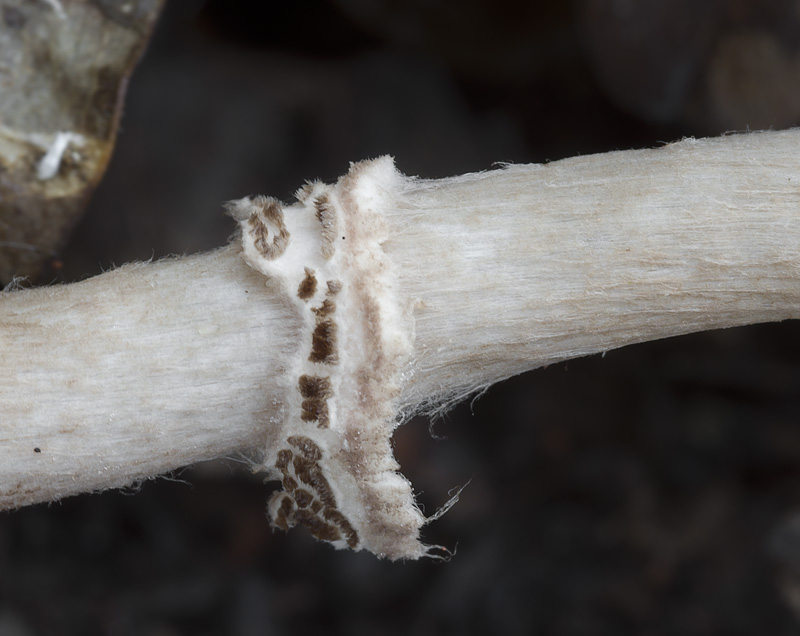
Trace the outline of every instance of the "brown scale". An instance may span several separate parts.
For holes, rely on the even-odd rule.
[[[300,450],[302,455],[306,458],[317,463],[322,457],[322,452],[318,445],[311,439],[305,436],[290,436],[287,440],[289,444]],[[291,456],[291,451],[288,451]]]
[[[273,521],[274,525],[285,532],[288,532],[290,526],[285,514],[280,511],[278,511]]]
[[[337,346],[337,324],[331,319],[320,320],[319,319],[312,335],[312,348],[308,361],[328,364],[334,364],[338,361]]]
[[[312,502],[314,497],[308,490],[301,488],[297,488],[293,494],[296,503],[299,508],[308,508]]]
[[[327,281],[327,284],[329,295],[336,295],[341,291],[342,287],[342,283],[336,280]]]
[[[291,462],[293,455],[292,451],[286,449],[282,449],[277,453],[276,467],[282,472],[284,476],[288,475],[287,469],[290,462]]]
[[[324,512],[323,517],[324,519],[333,523],[338,526],[345,535],[348,545],[353,549],[358,543],[358,538],[357,533],[345,517],[338,509],[332,508],[327,508]]]
[[[303,398],[310,399],[323,400],[331,397],[333,393],[330,379],[329,377],[313,376],[304,374],[299,377],[298,387]]]
[[[294,502],[290,496],[284,493],[277,495],[283,498],[276,514],[275,523],[278,527],[285,531],[292,525],[291,520],[293,511],[295,506]]]
[[[335,213],[330,204],[328,196],[324,194],[317,197],[314,201],[314,206],[316,210],[316,216],[321,226],[321,233],[322,237],[321,246],[321,252],[325,259],[330,259],[333,255],[335,251],[335,237],[337,233],[337,222]]]
[[[306,485],[313,489],[324,505],[335,507],[335,500],[333,493],[327,480],[324,476],[319,465],[300,457],[295,456],[293,462],[294,472],[298,479]]]
[[[320,428],[328,428],[330,421],[328,406],[326,401],[304,400],[301,405],[301,420],[308,422],[317,422]]]
[[[315,463],[299,456],[294,456],[293,463],[294,472],[298,479],[305,484],[311,486],[311,471]]]
[[[296,511],[294,517],[296,522],[308,528],[312,535],[321,540],[333,542],[341,539],[341,535],[336,526],[327,523],[309,511],[300,509]]]
[[[301,405],[301,419],[308,422],[313,421],[317,421],[320,427],[327,427],[329,424],[329,412],[327,400],[332,394],[330,378],[324,377],[304,375],[300,376],[298,385],[301,395],[304,399]]]
[[[331,300],[326,298],[319,307],[312,308],[312,312],[316,314],[318,318],[324,318],[331,315],[335,312],[336,308],[335,302]]]
[[[305,276],[299,285],[297,294],[300,299],[306,301],[316,293],[317,287],[317,280],[315,276],[315,272],[306,266],[305,271]]]
[[[322,469],[315,463],[306,471],[305,476],[304,483],[314,489],[318,497],[324,505],[328,506],[335,507],[335,498],[328,482],[323,473]]]
[[[254,242],[259,251],[263,253],[267,249],[270,233],[266,225],[262,222],[257,213],[253,212],[249,218],[248,221],[254,235]]]
[[[281,206],[278,201],[269,197],[259,196],[251,199],[253,204],[260,206],[261,210],[261,215],[277,227],[277,231],[271,241],[269,228],[257,212],[252,213],[248,220],[254,235],[254,245],[263,256],[268,259],[273,259],[283,254],[288,244],[290,234],[285,225]]]
[[[291,475],[285,474],[282,480],[282,483],[284,488],[287,492],[292,493],[298,486],[297,482]]]

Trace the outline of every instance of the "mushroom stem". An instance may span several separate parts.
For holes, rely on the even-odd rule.
[[[657,150],[618,152],[429,181],[402,177],[387,158],[355,165],[337,185],[311,184],[298,193],[298,203],[285,209],[271,199],[246,199],[229,206],[242,228],[243,244],[192,257],[127,266],[75,285],[6,293],[0,301],[0,365],[8,372],[0,390],[0,508],[10,508],[86,491],[120,486],[204,459],[244,452],[258,459],[285,487],[269,506],[276,526],[306,525],[320,538],[394,558],[422,556],[417,534],[424,520],[414,505],[409,485],[397,473],[388,442],[398,415],[434,411],[505,378],[536,367],[629,344],[691,332],[798,317],[800,295],[800,130],[682,141]]]
[[[411,180],[389,215],[391,239],[384,247],[401,275],[399,285],[408,298],[418,300],[414,310],[416,328],[415,351],[401,403],[409,410],[436,410],[503,379],[534,368],[635,343],[706,330],[800,317],[800,129],[681,141],[659,149],[613,152],[536,165],[513,165],[500,170],[435,181]]]
[[[281,417],[277,380],[286,359],[292,355],[298,330],[291,311],[265,290],[263,278],[246,266],[232,246],[208,254],[147,264],[132,264],[79,283],[4,293],[0,300],[0,366],[6,373],[0,388],[0,508],[12,508],[83,492],[122,486],[203,460],[264,449],[269,430],[263,423]]]

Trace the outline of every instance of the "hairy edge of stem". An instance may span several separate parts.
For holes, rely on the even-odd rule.
[[[414,504],[410,484],[399,474],[388,442],[399,418],[420,411],[433,412],[495,382],[528,369],[637,342],[696,331],[797,317],[800,298],[800,130],[683,141],[658,150],[619,152],[430,181],[403,177],[388,158],[357,164],[336,185],[308,184],[289,208],[263,196],[231,203],[228,209],[242,227],[242,244],[199,256],[128,266],[75,285],[6,293],[0,301],[0,365],[8,371],[0,392],[0,507],[11,508],[81,492],[119,486],[204,459],[240,452],[256,457],[284,487],[269,503],[275,526],[306,525],[319,539],[392,558],[415,558],[432,552],[418,541],[424,518]]]

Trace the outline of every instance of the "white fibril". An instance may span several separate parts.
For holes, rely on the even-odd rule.
[[[241,241],[209,254],[127,266],[78,284],[6,293],[0,303],[0,364],[7,370],[0,392],[0,506],[8,508],[126,484],[204,459],[243,452],[284,486],[268,505],[274,525],[285,528],[302,523],[322,539],[394,559],[432,554],[418,539],[425,521],[391,453],[390,438],[398,422],[417,412],[433,413],[500,380],[529,369],[638,342],[696,331],[798,317],[800,292],[800,131],[784,131],[682,141],[657,150],[616,152],[435,180],[403,177],[387,157],[355,164],[335,185],[312,183],[299,190],[297,203],[286,207],[267,197],[244,198],[227,206],[241,226]]]

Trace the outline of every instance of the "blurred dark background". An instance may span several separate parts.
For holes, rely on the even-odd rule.
[[[447,499],[449,490],[470,481],[458,504],[425,532],[426,541],[458,549],[450,562],[389,563],[317,544],[302,531],[272,533],[264,512],[270,488],[233,462],[194,467],[165,478],[128,491],[89,495],[0,515],[0,635],[143,635],[369,634],[704,635],[800,635],[800,331],[794,322],[695,335],[642,345],[535,371],[497,385],[477,401],[457,408],[428,432],[428,421],[415,420],[397,431],[395,452],[429,513]],[[234,226],[221,212],[221,202],[255,192],[286,198],[307,178],[336,179],[353,161],[390,152],[404,173],[433,178],[488,168],[496,161],[535,162],[738,130],[787,127],[800,124],[800,2],[793,0],[538,0],[316,0],[289,2],[171,0],[130,86],[115,155],[86,215],[48,279],[77,280],[130,260],[206,250],[225,243]]]

